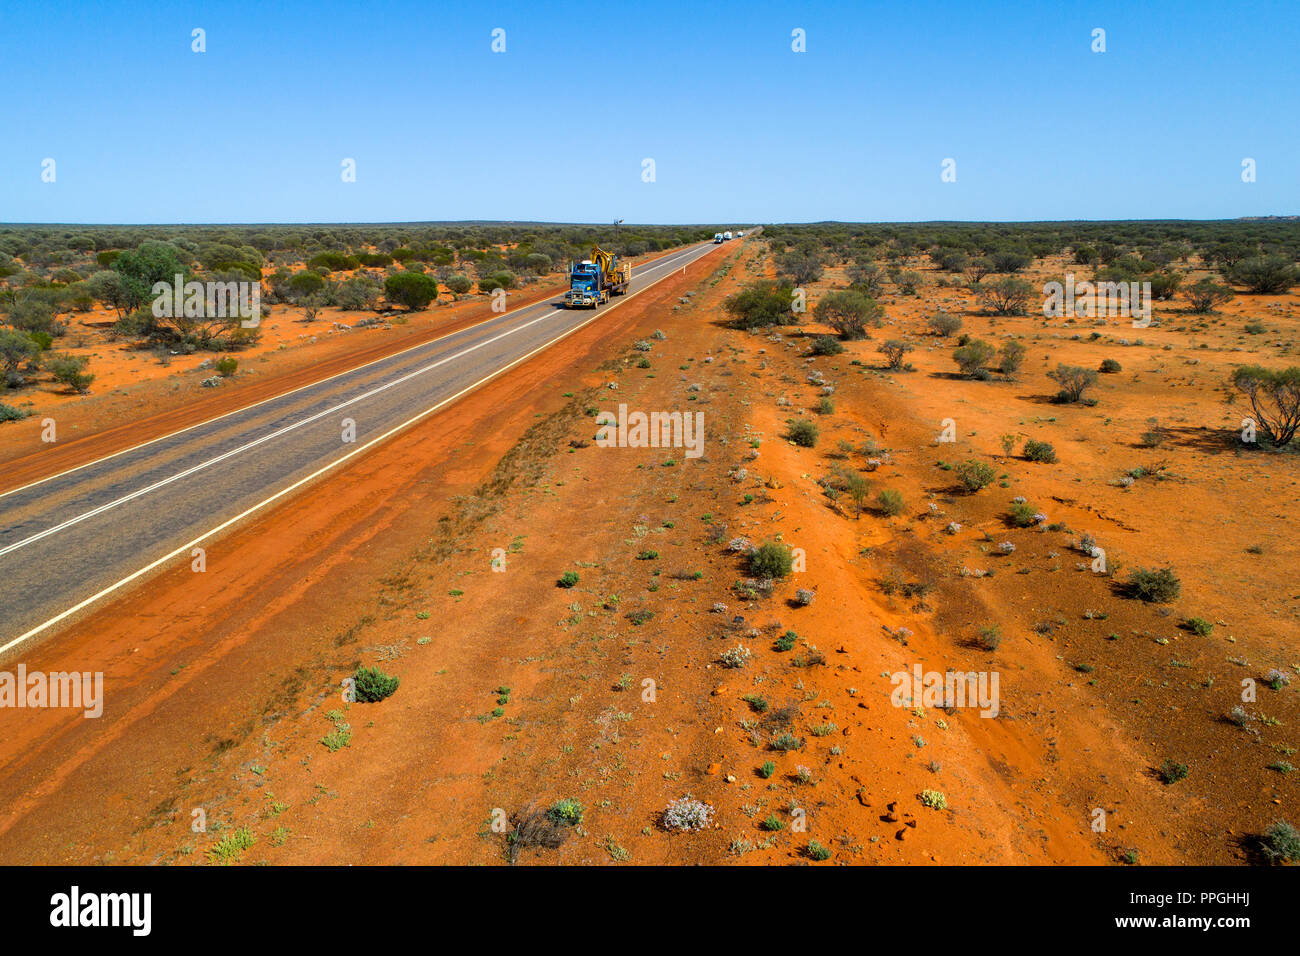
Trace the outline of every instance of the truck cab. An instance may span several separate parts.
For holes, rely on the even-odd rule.
[[[565,298],[565,305],[570,308],[581,307],[595,307],[608,299],[607,293],[601,288],[601,278],[599,266],[591,260],[584,260],[573,265],[571,271],[571,287]]]
[[[728,231],[723,234],[724,240],[730,241],[733,237],[732,232]]]
[[[721,244],[724,240],[723,233],[716,233],[713,238],[713,244]]]

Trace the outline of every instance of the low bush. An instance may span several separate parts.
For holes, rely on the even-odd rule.
[[[354,673],[354,686],[356,700],[360,702],[378,702],[392,695],[396,690],[400,682],[400,678],[388,675],[376,668],[361,667]]]
[[[1181,582],[1172,568],[1167,568],[1152,570],[1139,568],[1130,573],[1127,584],[1130,595],[1143,601],[1155,603],[1168,603],[1177,599],[1181,592]]]
[[[748,568],[751,574],[759,578],[784,578],[792,572],[793,560],[793,552],[787,545],[774,541],[764,543],[749,554],[748,561]]]
[[[996,470],[987,463],[972,459],[956,465],[955,472],[958,479],[967,491],[973,493],[983,489],[993,482],[996,476]]]
[[[1030,461],[1046,463],[1056,463],[1057,457],[1053,445],[1048,442],[1032,439],[1028,439],[1024,445],[1023,454],[1026,459]]]
[[[802,419],[789,420],[786,436],[787,440],[791,441],[798,446],[811,448],[816,446],[819,436],[819,429],[815,422]]]

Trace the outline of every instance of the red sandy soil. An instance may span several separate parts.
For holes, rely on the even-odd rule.
[[[1227,438],[1241,417],[1220,388],[1246,317],[1264,316],[1269,342],[1294,340],[1293,297],[1239,299],[1205,324],[1158,305],[1159,329],[1069,325],[1036,317],[995,319],[971,313],[966,292],[927,285],[921,298],[886,300],[886,327],[836,357],[807,357],[808,334],[743,333],[727,328],[719,305],[743,281],[771,273],[761,242],[745,242],[666,282],[210,548],[206,574],[171,569],[37,649],[27,667],[105,671],[109,703],[100,721],[47,710],[8,723],[0,751],[0,862],[204,862],[217,842],[244,827],[257,841],[233,858],[266,863],[497,863],[507,858],[500,819],[572,796],[585,816],[559,849],[523,848],[521,862],[806,863],[814,840],[839,863],[1103,863],[1135,849],[1142,863],[1247,861],[1251,837],[1277,817],[1297,818],[1295,776],[1266,768],[1294,753],[1297,681],[1277,692],[1262,685],[1244,728],[1222,719],[1240,697],[1240,681],[1276,667],[1295,672],[1296,599],[1283,576],[1296,565],[1294,457],[1236,450]],[[704,458],[687,460],[678,449],[597,448],[593,413],[624,402],[639,410],[703,410],[708,434]],[[999,672],[1001,715],[892,706],[890,673],[921,667]],[[921,335],[925,318],[939,306],[962,315],[972,336],[1024,335],[1031,352],[1014,382],[952,379],[951,343]],[[1175,566],[1183,595],[1167,607],[1126,599],[1070,545],[1083,532],[1095,533],[1113,568]],[[764,597],[738,593],[745,562],[725,546],[736,535],[803,548],[807,566]],[[1096,408],[1051,405],[1045,372],[1061,360],[1092,366],[1117,357],[1124,371],[1101,378]],[[820,482],[838,465],[903,494],[907,507],[893,518],[827,497]],[[379,704],[343,703],[339,683],[361,662],[401,677],[398,693]],[[711,826],[699,833],[665,833],[660,816],[670,800],[689,795],[714,807]],[[974,495],[959,494],[945,462],[990,460],[1005,479]],[[1043,510],[1059,530],[1010,528],[1002,517],[1016,494]],[[911,372],[882,371],[877,342],[904,335],[916,344]],[[822,434],[815,449],[782,440],[789,417],[817,419]],[[1025,435],[1054,442],[1060,462],[1036,465],[1017,456]],[[835,386],[832,412],[817,414],[813,367]],[[1168,757],[1189,765],[1188,778],[1166,786],[1154,771]],[[1118,485],[1124,470],[1161,460],[1164,475]],[[971,644],[980,628],[997,623],[1004,640],[995,652]],[[1168,434],[1159,450],[1137,447],[1153,415]],[[753,654],[744,668],[722,667],[722,652],[743,643]],[[1192,615],[1220,623],[1204,638],[1178,627]],[[769,749],[783,727],[803,741],[794,753]],[[332,753],[321,740],[345,724],[349,743]],[[956,420],[957,443],[936,443],[943,418]],[[947,809],[923,806],[923,791],[943,792]],[[772,645],[787,629],[799,636],[789,652]],[[810,606],[794,604],[795,588],[816,590]],[[1019,435],[1013,456],[1001,452],[1003,433]],[[905,598],[890,580],[926,586]],[[563,571],[580,575],[574,588],[555,587]],[[206,813],[207,832],[192,832],[194,810]]]

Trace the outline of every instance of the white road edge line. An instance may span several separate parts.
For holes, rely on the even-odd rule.
[[[650,289],[673,273],[675,269],[603,310],[595,312],[591,317],[537,348],[386,432],[342,457],[330,463],[196,538],[21,635],[0,646],[1,655],[117,590],[279,499],[424,418],[446,405],[583,328],[601,316]],[[702,258],[710,250],[706,248],[696,259]]]
[[[41,478],[22,486],[0,493],[1,498],[35,487],[111,459],[222,420],[231,416],[257,408],[264,404],[295,394],[411,352],[435,344],[460,333],[470,331],[491,322],[546,305],[553,305],[552,301],[541,301],[524,306],[424,342],[285,392],[274,395],[254,403],[117,451],[58,473]],[[653,271],[694,251],[698,246],[708,244],[702,243],[645,264],[646,271]]]

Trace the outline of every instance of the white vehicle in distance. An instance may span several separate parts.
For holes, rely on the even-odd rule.
[[[716,233],[714,236],[713,241],[715,244],[719,244],[723,242],[724,238],[722,233]]]
[[[733,237],[732,233],[730,231],[723,233],[723,238],[728,241],[732,239]]]
[[[744,231],[737,231],[736,234],[736,238],[741,238],[745,235]]]

